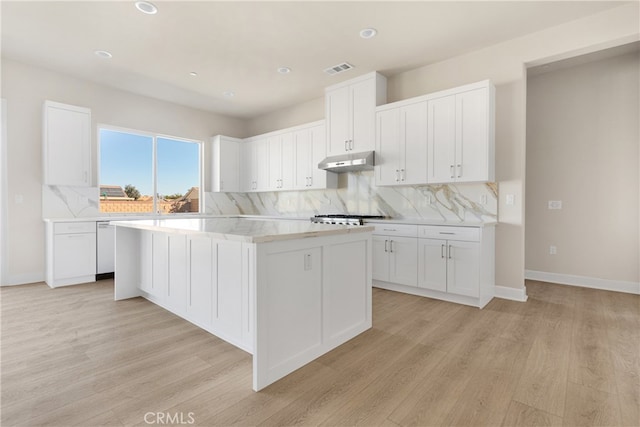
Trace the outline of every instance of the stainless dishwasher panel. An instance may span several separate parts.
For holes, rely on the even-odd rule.
[[[115,226],[108,221],[99,221],[96,223],[97,229],[97,274],[113,273],[115,269]]]

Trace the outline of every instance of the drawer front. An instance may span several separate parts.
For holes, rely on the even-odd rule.
[[[419,238],[428,238],[452,240],[465,241],[480,241],[480,229],[477,227],[464,227],[442,226],[419,226]]]
[[[64,234],[87,233],[96,233],[96,222],[82,221],[84,222],[63,222],[54,224],[54,234]]]
[[[376,228],[373,233],[375,235],[397,236],[408,237],[418,237],[418,225],[393,224],[367,223],[367,225],[372,225]]]

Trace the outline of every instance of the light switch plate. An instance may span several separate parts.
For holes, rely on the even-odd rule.
[[[507,194],[506,197],[506,205],[514,205],[515,203],[515,195],[513,194]]]

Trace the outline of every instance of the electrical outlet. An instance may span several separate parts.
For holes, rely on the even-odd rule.
[[[548,201],[548,209],[553,210],[558,210],[562,209],[562,201],[556,200],[552,200]]]
[[[550,245],[549,248],[549,254],[552,255],[556,255],[557,253],[557,247],[554,245]]]

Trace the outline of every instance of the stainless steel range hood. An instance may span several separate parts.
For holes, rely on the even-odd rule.
[[[337,173],[373,170],[375,162],[375,155],[374,151],[367,151],[369,152],[350,153],[342,155],[328,157],[318,164],[318,168],[324,170]]]

